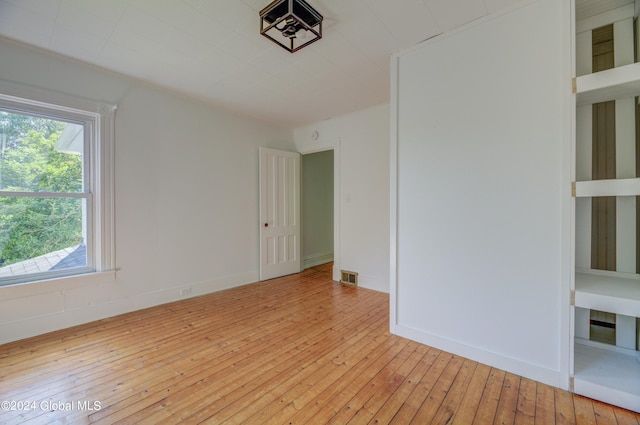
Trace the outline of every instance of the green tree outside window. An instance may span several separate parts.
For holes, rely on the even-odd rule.
[[[19,262],[82,243],[82,199],[56,197],[38,197],[37,192],[59,193],[82,192],[82,154],[71,152],[62,152],[56,149],[56,143],[67,123],[61,121],[0,111],[0,149],[0,211],[0,267]],[[36,196],[20,196],[21,192],[36,193]]]

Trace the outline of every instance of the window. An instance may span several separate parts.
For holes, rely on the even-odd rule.
[[[27,282],[114,269],[113,200],[113,106],[66,97],[56,94],[0,83],[0,285]]]

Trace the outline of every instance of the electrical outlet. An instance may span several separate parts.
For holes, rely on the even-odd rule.
[[[186,296],[191,295],[192,291],[192,289],[190,288],[185,288],[180,290],[180,295],[182,296]]]

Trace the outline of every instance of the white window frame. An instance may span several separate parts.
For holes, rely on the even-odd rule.
[[[18,85],[0,80],[0,108],[18,113],[37,115],[83,125],[85,131],[83,167],[84,173],[84,192],[67,196],[86,200],[86,235],[87,267],[34,273],[0,278],[0,286],[26,283],[115,270],[114,173],[114,147],[115,105],[92,101],[30,87]],[[58,197],[59,194],[36,193],[38,197]],[[0,191],[0,196],[15,196],[16,192]]]

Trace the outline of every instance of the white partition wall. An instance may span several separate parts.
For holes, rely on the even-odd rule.
[[[568,388],[569,377],[571,249],[570,179],[571,107],[570,2],[540,0],[529,2],[428,41],[394,56],[392,86],[391,332],[552,385]]]

